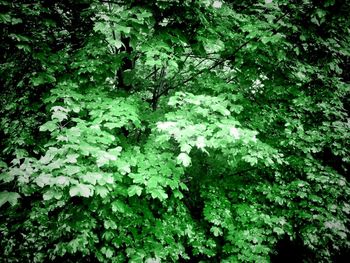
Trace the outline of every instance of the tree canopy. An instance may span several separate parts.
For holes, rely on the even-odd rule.
[[[350,2],[345,0],[255,0],[236,1],[224,0],[128,0],[6,1],[0,0],[1,62],[0,83],[2,90],[1,102],[0,143],[0,262],[280,262],[287,249],[295,262],[335,262],[350,251],[350,199],[349,169],[350,157],[349,102],[350,80]]]

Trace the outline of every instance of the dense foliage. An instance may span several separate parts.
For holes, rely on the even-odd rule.
[[[349,251],[350,220],[349,144],[350,38],[349,2],[340,0],[213,1],[209,0],[135,0],[5,1],[0,2],[1,60],[0,84],[2,89],[1,103],[0,246],[0,262],[267,262],[281,259],[286,247],[296,262],[334,262]]]

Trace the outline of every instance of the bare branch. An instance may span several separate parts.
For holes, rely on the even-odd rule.
[[[155,66],[155,68],[150,74],[145,77],[145,79],[148,79],[154,75],[158,72],[159,68],[156,68]]]
[[[180,83],[179,85],[183,85],[191,81],[195,78],[203,73],[208,70],[210,71],[211,70],[222,64],[227,60],[234,61],[236,56],[238,52],[251,42],[253,40],[258,40],[261,38],[259,37],[255,38],[252,38],[247,40],[243,43],[230,55],[228,57],[218,61],[212,65],[212,66],[207,69],[207,68],[201,70],[187,79]],[[286,12],[278,18],[276,20],[274,23],[276,23],[289,14],[289,12]],[[276,34],[275,30],[272,31]]]
[[[160,71],[159,76],[157,81],[154,85],[152,94],[152,98],[151,103],[153,111],[155,111],[157,107],[158,101],[161,95],[159,95],[159,91],[163,89],[165,82],[166,70],[166,66],[163,66]]]
[[[101,3],[115,4],[122,5],[126,5],[126,3],[122,1],[112,1],[104,0],[100,0]]]

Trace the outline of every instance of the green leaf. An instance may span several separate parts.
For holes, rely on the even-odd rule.
[[[279,227],[275,227],[274,226],[273,231],[279,235],[283,235],[284,234],[284,230],[281,228]]]
[[[0,174],[0,181],[2,181],[6,183],[13,181],[15,179],[15,175],[8,172],[4,172]]]
[[[79,184],[72,186],[69,191],[70,196],[72,197],[76,196],[89,197],[93,195],[93,190],[91,186],[90,185],[82,184]]]
[[[142,192],[142,188],[140,186],[136,185],[133,185],[129,187],[128,190],[128,195],[131,197],[135,195],[136,195],[140,196]]]
[[[187,153],[182,152],[182,154],[181,152],[177,158],[179,164],[180,162],[184,167],[188,167],[191,163],[191,159],[188,155]]]
[[[68,163],[75,163],[77,162],[77,158],[80,156],[77,154],[71,154],[67,155],[65,162],[66,161]]]
[[[100,152],[99,153],[97,159],[97,166],[100,167],[101,167],[109,163],[109,161],[113,161],[117,160],[117,157],[114,155],[107,152],[102,152],[104,151]]]
[[[242,159],[247,162],[252,166],[256,165],[258,162],[258,161],[257,157],[248,155],[247,156],[243,156],[243,157]]]
[[[109,41],[109,43],[113,46],[114,46],[118,49],[120,49],[121,48],[123,44],[121,40],[118,38],[119,39],[114,39],[110,38]]]
[[[54,158],[55,157],[55,153],[49,152],[48,152],[44,155],[46,156],[42,156],[39,161],[41,163],[45,165],[50,163]]]
[[[49,131],[51,132],[57,129],[58,127],[57,123],[54,121],[49,121],[44,124],[40,126],[39,130],[42,131]]]
[[[159,177],[157,176],[153,176],[148,180],[147,185],[147,187],[150,188],[156,188],[158,185],[159,181]]]
[[[231,127],[230,130],[230,135],[234,137],[235,140],[236,138],[236,140],[240,138],[240,131],[235,127]]]
[[[125,175],[131,172],[131,168],[129,164],[125,162],[121,162],[119,163],[118,164],[118,169],[122,175]]]
[[[217,236],[222,235],[222,231],[219,227],[213,226],[213,228],[212,226],[210,230],[214,235],[215,237],[219,237]]]
[[[123,202],[119,200],[116,200],[112,202],[112,210],[113,212],[117,212],[124,213],[126,210],[126,206]]]
[[[146,180],[143,174],[135,173],[137,174],[131,173],[127,175],[131,178],[132,178],[134,183],[139,184],[145,184]]]
[[[0,161],[0,169],[8,168],[8,167],[7,163],[1,160]]]
[[[51,174],[42,174],[38,176],[35,180],[36,184],[40,187],[43,187],[47,185],[51,185],[52,183],[53,178]]]
[[[63,120],[68,118],[67,113],[66,113],[62,111],[54,111],[52,115],[52,119],[56,119],[60,122],[64,121]]]
[[[120,128],[124,126],[123,123],[119,123],[113,122],[114,123],[108,122],[104,124],[104,127],[106,127],[111,130],[115,128]]]
[[[4,191],[0,192],[0,207],[1,207],[7,202],[9,202],[11,206],[15,206],[18,202],[18,200],[20,197],[20,195],[18,193],[14,192],[13,192]]]
[[[64,170],[66,174],[70,176],[80,172],[81,170],[82,169],[78,166],[74,166],[68,165],[70,166],[66,166],[66,168]]]
[[[37,86],[42,85],[48,83],[52,83],[56,81],[56,78],[53,76],[44,72],[40,72],[37,76],[31,78],[31,83],[32,81],[33,86]]]
[[[155,189],[150,189],[150,191],[149,191],[151,194],[152,198],[156,199],[157,198],[161,200],[161,201],[167,199],[168,197],[168,196],[165,192],[165,191],[159,188],[153,188]]]
[[[103,199],[104,198],[108,195],[109,191],[106,187],[102,186],[96,186],[95,189],[96,194],[100,195]]]
[[[180,191],[176,189],[176,190],[173,191],[174,197],[180,199],[182,199],[184,196]]]
[[[181,143],[180,149],[181,147],[181,151],[186,153],[189,154],[192,148],[192,146],[187,143],[183,143],[182,145]]]
[[[83,181],[84,182],[89,183],[93,185],[96,185],[96,182],[100,180],[102,177],[102,175],[100,173],[96,172],[87,172],[87,173],[81,176],[81,177]]]
[[[63,176],[59,176],[52,179],[54,181],[56,185],[66,186],[70,184],[70,182],[69,177]]]
[[[113,257],[114,253],[114,251],[109,247],[103,247],[101,250],[101,252],[107,257],[105,258],[111,259]]]
[[[203,149],[205,148],[206,144],[206,140],[204,136],[199,136],[196,141],[196,144],[197,148],[204,150]]]
[[[43,200],[47,201],[52,199],[52,197],[53,199],[55,195],[55,191],[51,189],[47,190],[43,195]]]
[[[126,34],[129,34],[131,29],[130,27],[126,27],[121,25],[116,25],[117,30],[122,32]]]
[[[108,173],[104,173],[102,176],[102,178],[98,180],[98,184],[101,185],[113,185],[115,181],[115,176],[113,176],[113,174]]]

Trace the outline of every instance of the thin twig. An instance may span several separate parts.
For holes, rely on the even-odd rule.
[[[179,85],[183,85],[187,83],[203,73],[208,70],[210,71],[211,70],[224,63],[225,61],[230,60],[234,60],[238,52],[253,40],[258,40],[261,38],[259,37],[257,38],[252,38],[247,40],[238,47],[231,55],[224,59],[220,60],[215,63],[208,69],[206,68],[201,70],[187,79],[180,83]],[[286,12],[277,19],[274,23],[276,23],[279,21],[289,13],[290,12]]]
[[[145,77],[145,79],[149,79],[150,77],[158,72],[159,68],[155,68],[149,75]]]

